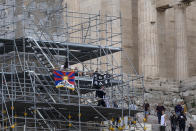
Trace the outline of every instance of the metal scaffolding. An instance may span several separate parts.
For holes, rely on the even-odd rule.
[[[123,51],[121,46],[122,42],[121,37],[121,16],[108,16],[99,14],[91,14],[69,11],[63,0],[49,6],[47,2],[38,2],[35,0],[25,2],[16,0],[5,0],[0,2],[0,34],[0,53],[1,69],[0,73],[1,79],[1,84],[0,89],[1,95],[0,130],[27,131],[63,131],[68,130],[72,131],[85,130],[94,131],[104,129],[113,130],[116,124],[120,130],[128,130],[134,125],[133,121],[136,121],[135,114],[143,109],[133,109],[136,100],[143,98],[143,77],[136,74],[127,74],[122,72],[121,53]],[[60,70],[60,68],[66,61],[68,65],[66,71],[75,70],[75,91],[65,88],[56,88],[53,73],[54,70]],[[103,87],[106,94],[104,101],[108,107],[96,106],[99,100],[96,96],[96,91],[100,90],[93,85],[94,73],[96,71],[100,74],[109,74],[109,85]],[[136,88],[137,83],[142,86]],[[131,69],[135,71],[131,64]],[[114,103],[119,106],[115,107]],[[116,121],[117,117],[120,120]]]

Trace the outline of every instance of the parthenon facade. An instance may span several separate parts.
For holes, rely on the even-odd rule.
[[[122,61],[124,66],[124,71],[129,73],[130,69],[129,64],[126,59],[126,53],[131,58],[138,72],[146,77],[159,77],[169,79],[183,80],[196,75],[196,56],[195,58],[196,52],[194,51],[196,48],[195,40],[196,32],[196,17],[194,14],[196,11],[196,2],[188,0],[144,0],[87,0],[73,0],[71,1],[67,1],[70,9],[75,9],[75,5],[80,10],[84,12],[97,12],[99,11],[103,14],[108,15],[119,15],[119,12],[121,12],[122,20],[123,45],[124,49],[123,57]]]

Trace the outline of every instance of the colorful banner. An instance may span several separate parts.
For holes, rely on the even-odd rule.
[[[64,87],[70,89],[74,91],[75,89],[75,73],[74,71],[68,72],[67,72],[56,70],[53,71],[55,82],[56,88]]]

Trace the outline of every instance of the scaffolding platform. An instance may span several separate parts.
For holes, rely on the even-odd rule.
[[[18,72],[17,74],[12,72],[0,72],[0,77],[2,78],[2,74],[3,74],[4,80],[5,81],[9,83],[10,82],[14,79],[16,80],[14,84],[16,85],[14,86],[24,86],[24,85],[28,88],[32,86],[32,82],[31,80],[28,72]],[[80,88],[80,93],[83,94],[84,94],[98,90],[97,89],[97,88],[93,86],[93,77],[87,76],[75,76],[76,88]],[[55,90],[55,86],[54,79],[50,79],[54,77],[53,76],[49,74],[37,74],[37,75],[41,81],[43,83],[40,83],[40,81],[36,81],[36,85],[41,86],[41,84],[44,84],[44,86],[49,87],[53,87]],[[111,78],[110,82],[110,86],[107,86],[109,88],[111,86],[114,86],[119,84],[123,82],[122,81],[117,79]],[[71,94],[77,94],[77,92],[71,91]],[[0,83],[2,83],[2,79],[1,78],[0,81]],[[56,94],[58,91],[59,90],[56,90]]]
[[[110,46],[99,45],[82,43],[61,42],[53,41],[41,41],[37,40],[37,41],[40,45],[40,46],[47,55],[46,47],[48,51],[49,50],[52,55],[65,56],[66,56],[69,51],[69,58],[70,62],[69,63],[70,65],[77,64],[77,62],[75,61],[82,62],[100,57],[107,55],[106,52],[110,53],[108,54],[112,54],[118,52],[120,52],[122,49],[120,47]],[[0,48],[0,54],[5,54],[16,50],[15,48],[17,47],[18,51],[18,52],[22,52],[35,53],[29,45],[29,43],[28,39],[30,38],[20,38],[18,39],[13,40],[9,39],[0,39],[0,43],[2,43],[1,47]],[[35,47],[35,49],[37,48],[39,47]],[[59,52],[57,53],[54,52]]]
[[[5,103],[6,107],[7,108],[9,113],[12,113],[11,107],[13,106],[14,108],[14,112],[16,112],[18,117],[23,116],[24,116],[24,112],[28,112],[27,113],[29,117],[33,117],[32,111],[33,112],[34,110],[38,109],[40,112],[45,111],[49,113],[57,114],[53,116],[51,114],[50,119],[56,119],[52,117],[58,115],[58,113],[59,113],[68,118],[69,115],[71,115],[71,120],[76,121],[78,121],[79,117],[78,113],[80,109],[81,117],[80,116],[81,122],[94,121],[99,122],[103,121],[110,120],[113,118],[118,118],[124,116],[122,117],[128,116],[132,116],[132,117],[137,113],[142,111],[138,110],[132,110],[125,108],[124,109],[120,108],[111,108],[96,106],[88,105],[80,104],[82,105],[72,103],[62,104],[46,103],[42,103],[38,102],[35,104],[32,102],[19,101],[15,101],[14,100],[13,105],[11,101]],[[103,115],[101,116],[100,117],[100,112]]]

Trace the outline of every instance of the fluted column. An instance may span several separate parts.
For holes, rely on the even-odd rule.
[[[145,77],[150,76],[150,77],[154,77],[158,76],[159,70],[158,51],[157,29],[156,16],[156,9],[154,3],[153,4],[152,0],[139,0],[138,7],[139,26],[139,32],[138,30],[139,36],[139,57],[140,73],[143,73]]]
[[[188,65],[187,48],[187,41],[186,24],[186,5],[182,4],[179,4],[175,6],[175,24],[176,42],[176,76],[177,80],[183,80],[187,78],[188,76]]]
[[[159,51],[159,72],[161,77],[167,77],[168,75],[167,68],[166,68],[168,63],[167,60],[167,53],[168,53],[165,47],[166,47],[166,9],[164,9],[158,8],[157,11],[157,24],[158,30],[157,28],[158,33],[158,37]]]

